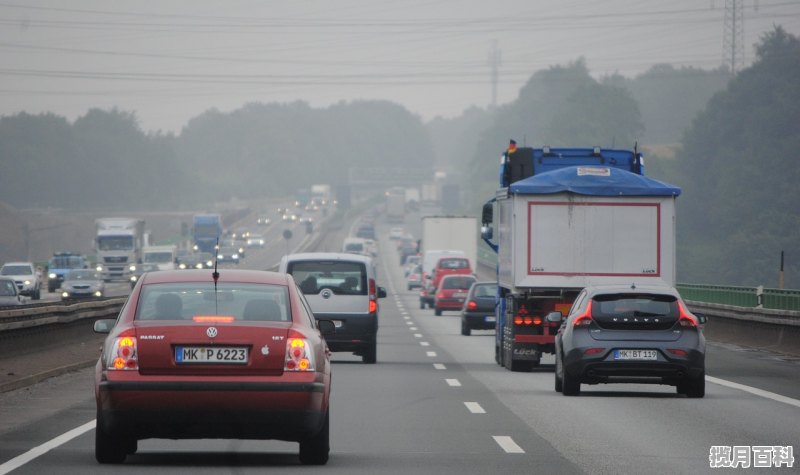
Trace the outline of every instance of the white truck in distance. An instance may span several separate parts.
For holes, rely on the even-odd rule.
[[[455,250],[462,251],[469,260],[474,272],[477,262],[477,250],[479,235],[478,221],[477,217],[463,216],[424,216],[422,220],[423,224],[421,248],[424,257],[425,252],[435,250]],[[423,272],[429,273],[436,263],[428,264],[423,262]]]
[[[142,248],[144,241],[144,220],[132,218],[98,218],[96,222],[96,235],[94,245],[97,256],[97,270],[103,273],[105,280],[128,280],[133,272],[131,268],[142,261]]]

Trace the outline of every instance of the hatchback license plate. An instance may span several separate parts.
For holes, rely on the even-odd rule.
[[[496,317],[494,316],[485,316],[484,319],[485,322],[494,322],[496,321]]]
[[[177,346],[175,349],[175,359],[177,364],[191,364],[195,363],[208,364],[248,364],[248,350],[244,347],[205,347],[183,346]]]
[[[614,351],[614,360],[657,360],[657,350],[635,349],[621,349]]]

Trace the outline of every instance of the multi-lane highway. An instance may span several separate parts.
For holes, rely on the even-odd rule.
[[[800,447],[800,362],[767,352],[710,344],[707,359],[708,382],[705,399],[687,399],[668,386],[622,385],[584,386],[580,397],[565,397],[553,390],[552,361],[545,359],[543,367],[532,373],[513,373],[495,365],[493,331],[476,331],[469,337],[460,335],[457,312],[435,317],[432,310],[419,310],[417,293],[407,291],[391,242],[386,239],[386,229],[382,227],[380,274],[390,296],[381,302],[377,365],[364,365],[353,355],[334,353],[331,424],[331,459],[324,469],[300,466],[295,443],[216,440],[189,441],[149,440],[140,442],[138,452],[113,471],[120,473],[246,473],[273,471],[349,473],[720,473],[709,467],[709,452],[715,446]],[[25,389],[0,394],[0,473],[107,473],[113,468],[99,465],[94,461],[94,430],[93,369],[87,369],[54,378]],[[777,473],[796,473],[800,460],[791,468],[781,468]]]

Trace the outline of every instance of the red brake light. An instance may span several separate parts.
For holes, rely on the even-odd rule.
[[[467,304],[467,308],[471,310],[473,310],[477,308],[477,303],[474,301],[470,300]]]
[[[523,323],[523,318],[520,316],[516,316],[514,319],[514,324],[518,325],[522,325]]]
[[[592,321],[591,311],[592,313],[592,301],[590,300],[587,307],[586,311],[581,315],[576,318],[573,323],[573,327],[585,326],[589,326]]]
[[[294,371],[298,372],[309,371],[314,371],[313,351],[308,341],[298,333],[287,338],[286,353],[284,371]]]
[[[589,348],[584,351],[585,356],[586,355],[591,355],[600,353],[604,351],[606,349],[602,348]]]
[[[378,304],[376,300],[369,300],[369,313],[373,313],[377,312],[378,308]]]
[[[541,325],[542,321],[543,320],[539,317],[534,317],[533,320],[533,324],[536,325]]]
[[[135,336],[126,336],[125,332],[115,339],[106,360],[106,369],[111,370],[138,370],[138,361],[137,340]]]
[[[677,356],[687,356],[688,354],[688,352],[682,349],[670,349],[668,348],[667,350],[668,352]]]
[[[533,319],[531,317],[527,317],[527,316],[523,318],[523,321],[525,325],[530,325],[533,323]]]
[[[194,322],[203,323],[229,323],[235,320],[235,316],[206,316],[196,315],[192,318]]]
[[[685,307],[682,301],[678,300],[679,314],[679,318],[678,322],[680,326],[684,327],[695,328],[698,326],[698,322],[695,316],[690,313]]]

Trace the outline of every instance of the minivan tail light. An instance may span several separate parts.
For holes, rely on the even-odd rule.
[[[369,313],[376,313],[378,309],[378,304],[376,300],[369,300]]]
[[[377,292],[375,279],[371,278],[369,280],[368,287],[368,291],[371,299],[372,298],[377,298]]]

